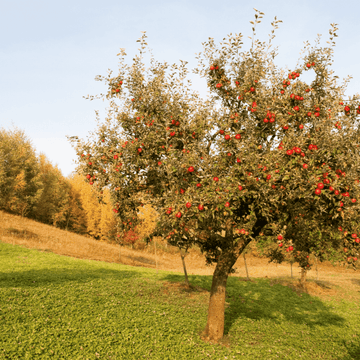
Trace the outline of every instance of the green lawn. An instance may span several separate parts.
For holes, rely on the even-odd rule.
[[[359,298],[355,301],[334,299],[325,301],[304,293],[301,297],[288,287],[279,284],[271,286],[270,279],[257,279],[253,282],[240,281],[234,277],[229,277],[225,335],[223,346],[207,344],[200,339],[200,332],[205,327],[208,302],[208,293],[200,289],[210,289],[211,277],[194,275],[189,278],[196,290],[186,291],[181,287],[167,286],[163,284],[182,282],[182,274],[146,269],[95,261],[82,260],[29,249],[0,242],[0,359],[173,359],[360,359],[360,327]]]

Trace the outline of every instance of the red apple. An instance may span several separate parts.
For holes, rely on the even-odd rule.
[[[201,212],[204,208],[204,206],[200,204],[198,207],[198,208]]]
[[[282,240],[283,238],[283,236],[282,235],[278,235],[277,238],[278,240]]]
[[[225,207],[229,207],[230,205],[229,201],[228,203],[227,201],[225,204]]]
[[[292,155],[293,154],[293,150],[287,150],[286,154],[287,152],[287,155]]]
[[[293,246],[289,246],[289,251],[292,251],[293,250]]]
[[[188,172],[193,172],[194,171],[194,167],[192,166],[191,166],[188,168]]]
[[[201,183],[197,183],[196,187],[197,186],[199,189],[201,187]]]
[[[241,159],[237,158],[237,162],[240,163],[241,161]]]
[[[306,65],[309,69],[311,66],[311,64],[309,63]]]
[[[162,164],[160,160],[158,163],[158,165],[161,165]]]
[[[334,193],[336,194],[334,195],[339,195],[339,191],[337,190],[336,189]]]
[[[323,189],[324,188],[324,184],[322,183],[318,183],[317,186],[318,189]]]
[[[92,177],[90,176],[92,175],[88,174],[86,175],[87,179],[90,179]]]
[[[308,168],[308,165],[307,164],[303,164],[303,168],[306,169]]]
[[[282,247],[283,245],[283,243],[281,243],[280,242],[279,247]]]
[[[316,189],[315,192],[316,195],[320,195],[321,194],[321,190],[320,189]]]
[[[294,109],[295,111],[299,111],[301,109],[297,106],[295,106]]]
[[[224,130],[220,130],[219,132],[222,136],[224,134]]]
[[[215,182],[219,181],[219,178],[218,177],[214,177],[213,179]]]
[[[271,174],[268,174],[266,178],[268,180],[272,179],[271,178]]]
[[[225,140],[227,140],[227,141],[231,139],[230,135],[225,135]]]
[[[240,185],[239,184],[238,188],[240,191],[244,188]]]
[[[356,243],[360,243],[360,239],[358,238],[356,238],[355,241]]]
[[[182,214],[183,213],[179,212],[175,215],[177,218],[181,218]]]
[[[299,129],[303,129],[304,127],[303,123],[302,125],[301,123],[299,126]]]
[[[356,232],[355,234],[354,232],[351,236],[353,237],[351,238],[356,238],[357,236]]]
[[[240,134],[236,134],[235,137],[237,139],[241,139],[241,135]]]
[[[187,202],[186,205],[187,208],[190,208],[192,204],[189,202]]]
[[[357,261],[357,257],[353,257],[353,260],[356,261]]]
[[[356,203],[356,199],[354,198],[352,199],[351,200],[352,203]]]
[[[171,214],[172,210],[171,206],[170,208],[167,208],[169,209],[165,212],[168,214]]]

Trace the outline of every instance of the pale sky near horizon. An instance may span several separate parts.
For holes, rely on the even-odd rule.
[[[279,48],[278,65],[292,69],[296,65],[304,41],[314,42],[318,34],[322,34],[324,45],[329,36],[330,23],[337,23],[339,27],[333,69],[341,79],[351,74],[353,78],[348,88],[347,96],[360,92],[360,72],[359,68],[360,42],[360,1],[312,1],[306,0],[295,2],[275,0],[243,1],[184,0],[180,1],[163,0],[114,1],[74,0],[50,1],[0,0],[0,80],[0,128],[10,129],[14,127],[24,130],[38,152],[43,152],[53,164],[57,164],[66,177],[75,169],[75,153],[65,136],[69,135],[84,138],[96,128],[95,110],[100,110],[101,120],[105,117],[106,102],[84,100],[83,96],[89,94],[94,95],[105,91],[104,84],[94,80],[96,75],[105,75],[110,67],[116,74],[118,62],[116,55],[121,47],[126,49],[129,65],[139,46],[136,41],[141,35],[141,31],[147,32],[149,46],[157,60],[172,63],[184,60],[189,61],[189,69],[198,65],[194,55],[202,50],[202,43],[212,36],[218,44],[227,34],[242,33],[245,39],[252,34],[250,22],[254,16],[254,7],[266,14],[257,29],[259,40],[267,41],[275,15],[284,22],[279,25],[274,42]],[[194,87],[201,95],[206,96],[205,80],[192,75]]]

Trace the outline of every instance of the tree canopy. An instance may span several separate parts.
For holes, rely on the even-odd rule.
[[[344,100],[348,78],[341,84],[331,69],[337,28],[335,23],[331,25],[328,46],[321,46],[319,37],[312,47],[308,41],[294,70],[280,69],[275,63],[277,48],[272,45],[279,20],[272,21],[273,29],[267,42],[257,40],[255,30],[264,13],[256,11],[251,46],[248,51],[242,50],[243,38],[241,34],[229,35],[218,47],[212,38],[203,44],[205,50],[197,56],[200,65],[193,71],[207,80],[210,97],[204,100],[192,89],[185,60],[173,65],[158,62],[151,57],[149,69],[145,66],[144,55],[147,50],[146,33],[139,39],[140,51],[130,66],[125,63],[125,50],[121,49],[119,71],[116,75],[98,76],[96,80],[105,81],[108,93],[98,96],[109,100],[109,115],[88,140],[75,140],[79,163],[78,171],[87,176],[90,184],[99,190],[109,187],[118,219],[118,230],[121,234],[141,222],[136,212],[143,199],[159,212],[158,230],[172,243],[179,246],[197,244],[203,252],[208,263],[216,262],[211,292],[207,325],[203,336],[216,341],[223,336],[226,280],[234,264],[246,246],[263,234],[273,236],[275,247],[270,257],[281,259],[286,251],[307,251],[320,242],[327,242],[333,248],[344,248],[344,259],[355,267],[359,249],[358,201],[359,195],[359,95]],[[302,75],[309,71],[314,75],[311,84],[302,80]],[[317,230],[322,236],[314,238],[310,235]]]

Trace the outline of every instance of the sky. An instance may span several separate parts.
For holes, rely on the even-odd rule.
[[[119,48],[125,48],[129,65],[137,52],[141,31],[147,32],[149,46],[158,62],[179,63],[179,59],[187,61],[190,69],[197,66],[196,54],[202,51],[202,43],[213,37],[217,43],[229,34],[242,33],[245,39],[252,34],[250,21],[254,19],[254,8],[266,13],[257,29],[257,35],[260,40],[267,41],[274,16],[283,21],[277,31],[274,44],[279,47],[279,54],[276,60],[277,65],[291,69],[295,67],[305,40],[313,44],[318,34],[324,35],[322,44],[326,45],[331,22],[338,24],[338,36],[335,50],[333,70],[341,79],[350,74],[353,78],[348,88],[347,95],[359,93],[360,83],[359,57],[360,53],[360,1],[304,0],[300,1],[262,0],[257,1],[245,0],[202,1],[188,0],[175,1],[169,0],[136,1],[52,0],[0,0],[0,128],[9,129],[16,127],[24,131],[38,153],[44,153],[51,162],[60,168],[64,176],[70,175],[75,169],[75,152],[68,141],[66,135],[84,139],[97,127],[95,110],[99,110],[100,118],[104,120],[108,104],[99,100],[90,101],[82,98],[88,94],[95,95],[106,91],[104,83],[93,80],[96,75],[107,75],[108,68],[117,73]],[[193,87],[205,97],[207,93],[205,80],[192,74]],[[249,50],[249,44],[245,40],[244,49]]]

